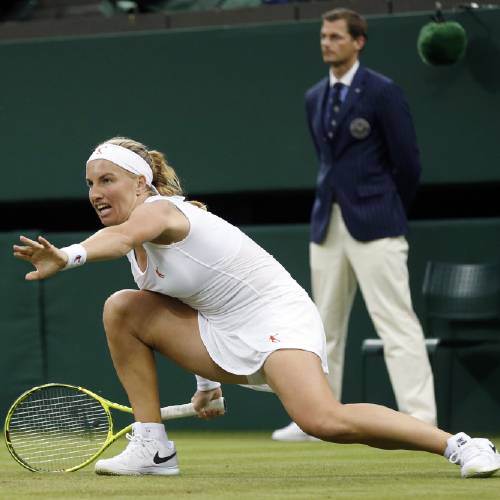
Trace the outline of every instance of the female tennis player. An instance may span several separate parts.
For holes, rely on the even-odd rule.
[[[197,376],[199,387],[192,400],[201,418],[215,416],[203,409],[207,402],[221,395],[220,383],[245,384],[271,388],[280,399],[289,415],[305,432],[322,440],[340,443],[361,443],[378,448],[420,450],[442,455],[460,466],[462,477],[487,476],[500,469],[500,458],[490,441],[460,433],[454,436],[402,413],[374,404],[342,404],[335,400],[326,378],[325,336],[317,310],[307,294],[277,261],[237,228],[206,210],[200,204],[185,201],[177,176],[162,154],[130,139],[114,138],[98,146],[87,161],[86,172],[90,201],[105,227],[79,244],[59,249],[41,236],[35,241],[21,235],[21,245],[14,245],[14,255],[31,263],[36,268],[25,276],[27,280],[39,280],[89,262],[128,257],[139,290],[122,290],[112,295],[104,305],[104,326],[115,369],[127,393],[136,421],[129,444],[117,457],[97,461],[96,473],[126,475],[155,474],[173,475],[179,472],[174,443],[168,439],[160,417],[159,391],[153,351],[157,351]]]

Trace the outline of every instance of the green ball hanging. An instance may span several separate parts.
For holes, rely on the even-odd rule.
[[[433,65],[450,65],[455,63],[464,55],[467,44],[467,36],[465,30],[458,22],[452,21],[446,21],[444,22],[431,22],[422,27],[418,36],[417,45],[418,52],[421,58],[426,64]]]

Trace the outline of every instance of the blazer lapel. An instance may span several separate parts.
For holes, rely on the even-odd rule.
[[[319,125],[318,130],[320,138],[326,137],[327,132],[324,126],[324,116],[326,101],[328,97],[329,83],[329,78],[325,78],[322,87],[320,88],[318,104],[318,111],[317,116],[319,120]]]

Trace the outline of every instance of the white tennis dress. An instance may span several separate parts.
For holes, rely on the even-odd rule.
[[[147,242],[143,244],[147,257],[147,267],[144,273],[140,270],[133,250],[127,254],[135,281],[140,289],[153,291],[176,298],[198,311],[198,322],[202,340],[213,361],[229,373],[251,376],[261,368],[267,356],[277,349],[295,348],[313,352],[320,357],[324,371],[327,372],[325,338],[322,322],[315,306],[307,294],[281,265],[269,254],[236,227],[213,214],[184,201],[182,197],[152,196],[145,203],[167,200],[175,205],[187,218],[190,224],[189,234],[181,241],[166,246]]]

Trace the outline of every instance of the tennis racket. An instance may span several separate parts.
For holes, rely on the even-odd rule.
[[[14,459],[25,468],[37,472],[70,472],[75,471],[89,464],[116,440],[131,430],[132,424],[114,433],[111,409],[132,413],[131,408],[107,400],[85,388],[65,384],[51,383],[32,388],[21,395],[10,408],[6,418],[4,431],[7,448]],[[192,403],[161,407],[161,420],[168,420],[196,415]],[[220,398],[209,403],[208,408],[225,411],[224,398]]]

